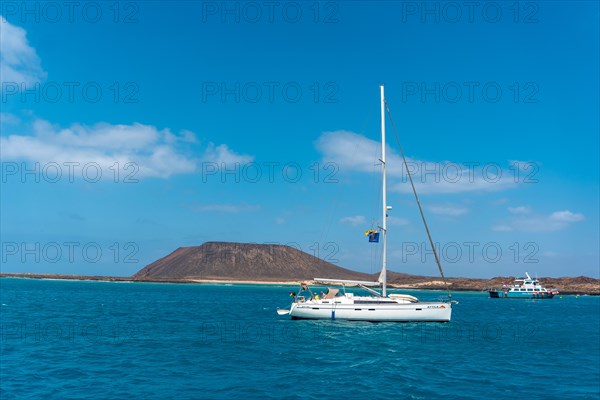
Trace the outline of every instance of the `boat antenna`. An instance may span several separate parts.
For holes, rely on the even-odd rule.
[[[386,109],[389,117],[392,128],[394,132],[403,161],[404,166],[407,172],[409,179],[420,213],[423,222],[428,236],[429,241],[433,251],[434,256],[446,290],[448,293],[448,297],[451,298],[452,297],[439,259],[438,254],[431,235],[426,221],[412,177],[410,170],[408,167],[406,158],[402,148],[398,133],[391,115],[387,101],[384,100]]]

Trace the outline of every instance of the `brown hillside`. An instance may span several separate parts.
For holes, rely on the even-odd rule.
[[[254,244],[223,242],[207,242],[200,246],[179,248],[170,254],[146,266],[134,275],[133,279],[151,279],[174,278],[228,280],[249,280],[272,281],[311,280],[316,277],[357,280],[366,280],[371,278],[368,274],[353,271],[342,268],[289,246],[281,245]]]

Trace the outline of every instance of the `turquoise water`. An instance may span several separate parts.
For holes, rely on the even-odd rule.
[[[149,398],[267,399],[344,398],[459,398],[463,399],[537,397],[548,399],[598,399],[600,395],[600,297],[567,297],[548,300],[513,300],[489,299],[483,293],[454,293],[460,304],[454,307],[452,323],[440,324],[363,323],[338,321],[295,321],[276,315],[275,308],[288,306],[290,287],[125,283],[0,279],[1,326],[0,393],[1,399]],[[411,291],[423,299],[437,300],[439,293]]]

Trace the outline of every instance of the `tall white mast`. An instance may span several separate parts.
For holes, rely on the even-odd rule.
[[[380,277],[382,284],[382,297],[387,297],[386,291],[387,277],[386,269],[387,259],[387,251],[386,247],[387,237],[387,210],[386,187],[386,147],[385,124],[385,109],[384,86],[380,84],[381,104],[381,133],[382,155],[381,161],[382,163],[382,197],[383,205],[382,225],[383,243],[382,266]]]

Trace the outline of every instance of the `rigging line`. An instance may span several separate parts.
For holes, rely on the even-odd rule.
[[[385,101],[385,105],[387,113],[390,119],[391,125],[393,129],[403,161],[404,166],[406,169],[409,179],[420,213],[423,222],[434,254],[437,265],[446,289],[448,293],[449,298],[451,298],[451,294],[438,256],[437,251],[435,246],[426,221],[412,177],[410,170],[408,167],[406,159],[400,141],[399,136],[392,118],[387,101]]]

